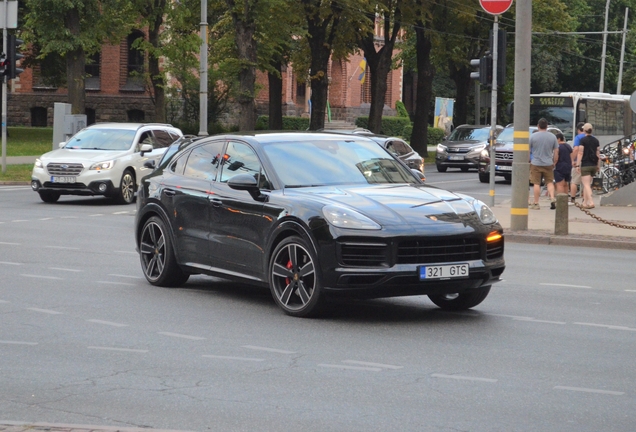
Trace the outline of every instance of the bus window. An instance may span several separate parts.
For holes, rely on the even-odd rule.
[[[594,126],[594,134],[604,136],[609,135],[623,137],[625,101],[616,100],[618,101],[587,99],[587,121]]]

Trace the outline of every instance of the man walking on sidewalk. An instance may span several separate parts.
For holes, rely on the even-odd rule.
[[[540,209],[539,200],[541,189],[541,180],[543,176],[551,202],[552,209],[555,205],[554,186],[554,175],[553,171],[558,159],[558,143],[555,135],[547,131],[548,123],[546,119],[542,118],[537,123],[538,130],[530,136],[529,142],[531,159],[530,164],[530,181],[533,185],[533,202],[529,206],[530,209],[536,210]]]

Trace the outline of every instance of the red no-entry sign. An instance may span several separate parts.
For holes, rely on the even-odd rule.
[[[512,4],[512,0],[480,0],[480,3],[483,9],[488,13],[495,15],[501,14],[505,12],[509,9]]]

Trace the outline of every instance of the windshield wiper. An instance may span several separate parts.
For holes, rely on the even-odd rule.
[[[308,185],[285,185],[285,188],[296,188],[313,187],[317,187],[326,186],[326,184],[312,184]]]

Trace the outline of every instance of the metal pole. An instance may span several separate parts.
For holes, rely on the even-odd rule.
[[[511,230],[528,230],[529,163],[529,127],[530,105],[531,52],[532,40],[532,0],[517,0],[516,7],[515,62],[514,99],[515,103],[514,116],[514,136],[512,182],[511,221]]]
[[[481,103],[480,96],[481,90],[479,80],[475,80],[475,84],[474,88],[475,94],[474,98],[475,100],[475,118],[474,122],[477,126],[481,124]]]
[[[623,30],[622,43],[620,58],[619,67],[619,73],[618,77],[617,90],[616,94],[620,96],[622,89],[622,81],[623,67],[627,30],[628,14],[629,8],[626,8],[625,13],[624,26]]]
[[[601,72],[600,77],[599,92],[603,93],[604,89],[604,73],[606,57],[607,33],[609,8],[610,0],[607,0],[606,4],[605,13],[605,22],[603,36],[602,52],[601,61]]]
[[[497,126],[497,91],[498,49],[498,21],[499,15],[495,15],[494,17],[492,43],[492,73],[491,96],[491,119],[490,142],[490,170],[489,183],[490,189],[489,194],[490,198],[489,206],[495,206],[495,160],[496,154],[495,150]]]
[[[2,174],[6,174],[6,156],[7,148],[6,150],[7,140],[7,76],[2,76],[2,112],[1,116],[2,154]],[[3,53],[7,53],[7,42],[8,34],[7,30],[8,24],[8,4],[7,0],[4,0],[5,19],[3,24]]]
[[[203,136],[208,136],[208,70],[208,45],[207,0],[201,0],[201,16],[200,31],[202,42],[200,49],[200,130],[198,135]]]

